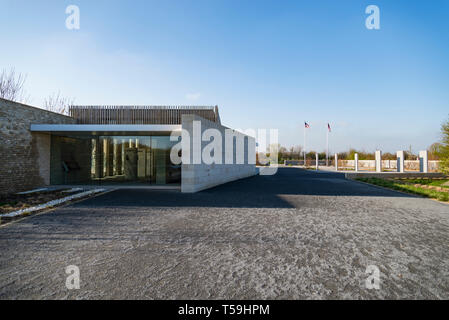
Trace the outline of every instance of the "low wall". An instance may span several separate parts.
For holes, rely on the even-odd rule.
[[[236,144],[233,145],[234,159],[233,164],[225,164],[225,130],[228,128],[195,115],[182,115],[182,129],[189,133],[189,142],[183,140],[183,158],[181,178],[181,191],[187,193],[193,193],[232,181],[256,175],[257,173],[255,162],[255,139],[234,130],[236,139],[244,139],[244,148],[245,152],[243,164],[236,164],[235,157]],[[200,141],[201,149],[199,150],[193,142],[194,138],[194,121],[199,121],[201,124],[201,138],[205,130],[210,129],[217,129],[221,134],[222,151],[219,157],[222,163],[205,164],[202,158],[201,163],[197,164],[193,162],[194,152],[198,152],[202,153],[206,146],[210,144],[210,141]],[[188,143],[191,151],[188,156],[184,152],[184,143]],[[188,158],[188,164],[183,161]]]
[[[404,166],[405,170],[412,171],[419,171],[419,160],[404,160]],[[375,171],[375,160],[359,160],[359,169],[370,170]],[[397,170],[397,160],[382,160],[382,168],[384,169]],[[338,160],[338,164],[339,168],[355,168],[355,160]],[[429,172],[438,172],[439,161],[429,160],[428,163],[428,168]],[[284,160],[284,165],[289,166],[304,166],[304,160]],[[307,159],[307,166],[315,166],[315,159]],[[319,160],[319,166],[326,166],[326,161],[324,160]],[[334,166],[335,161],[332,157],[329,161],[329,166]]]
[[[303,166],[304,164],[304,160],[284,160],[284,165],[287,166]],[[307,159],[306,164],[308,166],[315,166],[316,164],[316,160]],[[319,166],[326,166],[326,160],[319,160],[318,162]],[[331,164],[331,160],[329,160],[329,165]]]
[[[404,160],[404,170],[419,171],[419,160]],[[359,169],[370,169],[375,170],[375,160],[359,160]],[[388,169],[397,170],[397,160],[382,160],[382,169]],[[354,168],[355,164],[355,160],[338,160],[338,164],[340,168]],[[431,160],[428,163],[428,170],[432,172],[438,172],[438,167],[439,161]]]
[[[29,131],[31,123],[58,124],[56,123],[69,124],[75,123],[75,119],[62,115],[0,98],[0,194],[5,194],[23,191],[50,184],[50,152],[51,140],[50,135],[39,133],[33,133]]]

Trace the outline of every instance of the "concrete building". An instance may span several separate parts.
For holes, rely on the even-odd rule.
[[[255,159],[255,139],[230,129],[222,125],[217,107],[163,107],[141,106],[75,106],[70,108],[70,117],[11,101],[0,99],[0,155],[1,159],[0,174],[0,194],[22,191],[46,185],[167,185],[180,186],[183,192],[196,192],[227,182],[251,176],[256,174]],[[232,160],[237,158],[237,145],[241,142],[244,146],[243,161],[227,161],[229,155],[224,153],[226,148],[210,149],[210,143],[218,138],[205,138],[208,128],[221,133],[221,145],[226,145],[225,137],[228,132],[232,132]],[[210,151],[216,161],[211,163],[203,160],[202,155]],[[176,163],[171,160],[177,157],[183,160]]]

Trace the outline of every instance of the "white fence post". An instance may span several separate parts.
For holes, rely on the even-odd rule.
[[[319,168],[319,160],[318,153],[316,153],[316,168],[317,172]]]
[[[335,157],[335,171],[338,171],[338,155],[336,152]]]
[[[382,172],[382,152],[379,150],[378,149],[375,153],[376,168],[376,172]]]
[[[397,172],[399,172],[403,173],[404,171],[404,151],[397,151]]]
[[[428,173],[428,151],[426,150],[419,152],[419,156],[420,172],[427,173]]]
[[[355,172],[358,172],[359,171],[358,162],[358,153],[355,153],[354,157],[355,165]]]

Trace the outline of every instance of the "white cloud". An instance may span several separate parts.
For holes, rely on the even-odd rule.
[[[188,100],[192,100],[194,101],[199,99],[201,95],[200,93],[187,93],[186,95],[186,99]]]

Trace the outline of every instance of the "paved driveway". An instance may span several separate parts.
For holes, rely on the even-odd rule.
[[[449,206],[430,200],[409,196],[346,180],[340,174],[309,172],[292,168],[283,168],[274,176],[259,176],[232,183],[196,194],[182,194],[176,191],[120,190],[17,222],[0,228],[0,298],[126,298],[149,299],[284,298],[288,299],[307,298],[449,298]],[[81,290],[67,290],[65,268],[69,265],[78,265],[81,275]],[[380,270],[380,290],[368,290],[365,286],[367,265],[376,265]]]

